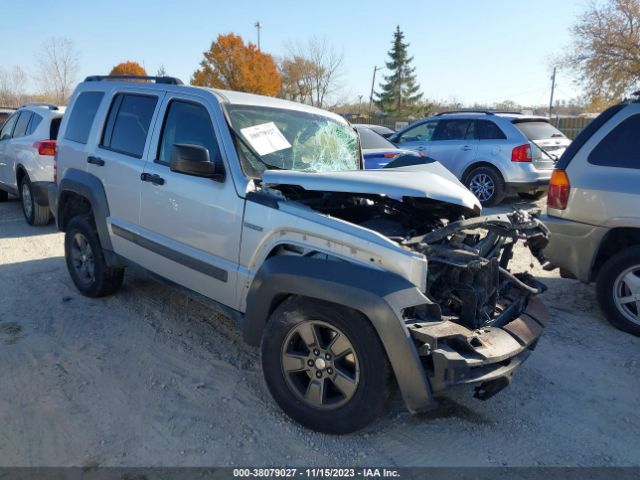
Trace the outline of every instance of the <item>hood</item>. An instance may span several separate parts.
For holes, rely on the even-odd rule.
[[[263,183],[268,186],[283,185],[297,186],[310,191],[320,191],[371,194],[380,194],[400,200],[404,197],[426,198],[465,207],[477,215],[481,212],[481,206],[476,197],[458,181],[456,177],[437,162],[398,168],[318,173],[286,170],[268,170],[263,172]]]

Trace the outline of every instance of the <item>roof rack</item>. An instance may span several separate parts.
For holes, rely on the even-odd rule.
[[[50,110],[58,110],[59,108],[57,105],[49,103],[43,102],[32,102],[30,103],[24,104],[19,107],[19,108],[32,107],[44,107],[49,109]]]
[[[179,79],[174,77],[162,76],[152,76],[130,75],[93,75],[85,78],[84,82],[91,82],[108,80],[153,80],[156,84],[160,84],[183,85],[183,82]]]
[[[434,116],[440,116],[450,114],[463,114],[467,113],[484,114],[488,115],[503,114],[522,114],[522,112],[511,111],[489,110],[484,110],[469,109],[465,110],[456,110],[441,112]]]

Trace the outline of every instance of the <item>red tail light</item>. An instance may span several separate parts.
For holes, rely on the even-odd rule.
[[[50,156],[54,156],[56,151],[56,140],[45,140],[39,141],[34,143],[33,147],[38,149],[38,153],[41,155]]]
[[[512,151],[511,162],[532,162],[531,149],[529,144],[525,144],[514,148]]]
[[[547,207],[563,210],[566,209],[568,202],[570,191],[570,184],[568,176],[564,170],[554,169],[550,181],[548,188]]]
[[[397,153],[384,153],[383,156],[385,158],[392,158],[398,155]]]

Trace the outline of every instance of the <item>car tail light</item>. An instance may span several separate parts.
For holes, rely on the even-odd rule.
[[[50,156],[54,156],[56,151],[56,140],[45,140],[39,141],[34,143],[33,147],[38,149],[38,153],[41,155]]]
[[[531,152],[531,148],[529,144],[519,146],[515,147],[512,151],[511,162],[531,162],[532,160]]]
[[[384,153],[383,156],[385,158],[392,158],[398,155],[397,153]]]
[[[548,189],[547,207],[563,210],[566,209],[568,202],[570,190],[570,184],[569,179],[565,171],[560,169],[554,169],[550,181]]]

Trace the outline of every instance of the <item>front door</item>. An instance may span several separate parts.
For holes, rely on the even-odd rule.
[[[429,154],[430,141],[439,121],[431,120],[433,121],[427,121],[413,127],[409,128],[397,137],[394,142],[399,147],[420,152],[426,155]]]
[[[173,145],[180,144],[200,145],[208,149],[210,160],[224,163],[216,133],[219,127],[212,122],[213,111],[208,99],[182,94],[169,94],[163,103],[161,129],[157,129],[153,140],[155,155],[144,167],[145,180],[142,186],[141,209],[142,245],[146,250],[142,256],[138,257],[146,268],[177,283],[226,305],[235,307],[237,272],[244,200],[237,195],[228,171],[225,178],[221,181],[171,171],[169,167]]]

